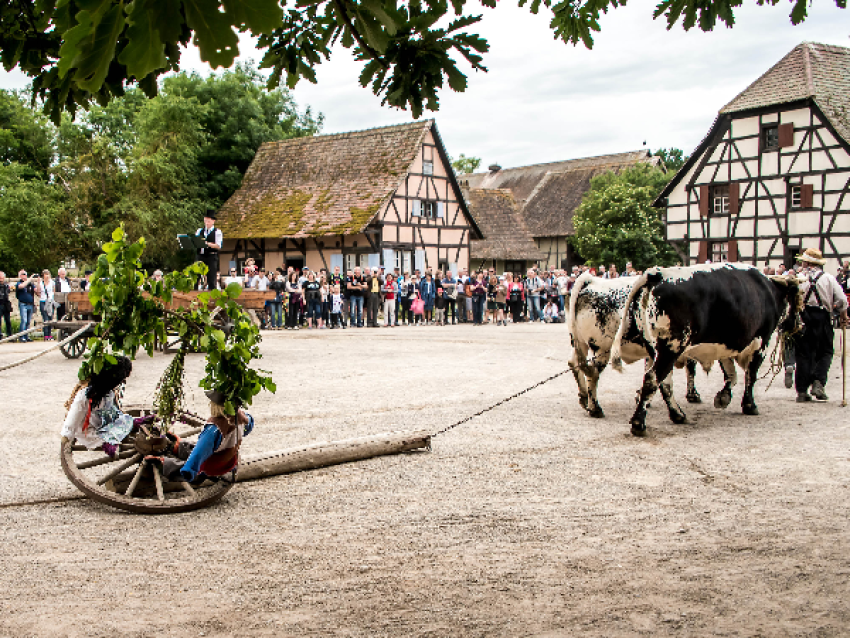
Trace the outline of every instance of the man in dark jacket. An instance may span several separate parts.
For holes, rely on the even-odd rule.
[[[10,297],[11,293],[11,289],[6,281],[6,276],[4,272],[0,271],[0,319],[5,322],[6,330],[6,337],[12,336],[11,317],[12,305]],[[0,331],[0,335],[2,335],[2,331]]]
[[[367,326],[377,328],[378,326],[377,320],[381,299],[381,289],[383,282],[377,267],[373,267],[370,273],[366,278],[366,289],[365,289],[367,316]]]

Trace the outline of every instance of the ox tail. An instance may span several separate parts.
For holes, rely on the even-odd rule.
[[[584,341],[578,331],[578,325],[576,321],[576,313],[577,301],[580,294],[584,287],[592,281],[593,277],[590,272],[584,272],[575,282],[570,292],[569,307],[566,318],[568,329],[572,339],[572,343],[576,356],[579,361],[586,361],[587,355],[587,351]]]
[[[621,352],[622,341],[623,337],[629,329],[632,314],[631,310],[635,301],[638,297],[645,289],[653,287],[661,278],[661,268],[655,267],[648,270],[638,279],[630,292],[624,307],[620,324],[613,340],[610,357],[610,365],[619,372],[623,372],[623,364]],[[634,311],[637,312],[637,306]]]

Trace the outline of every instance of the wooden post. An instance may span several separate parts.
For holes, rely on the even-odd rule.
[[[318,468],[380,456],[427,448],[430,444],[431,433],[423,431],[400,431],[373,435],[330,442],[323,442],[245,458],[240,462],[237,477],[238,482],[254,480],[271,476]]]

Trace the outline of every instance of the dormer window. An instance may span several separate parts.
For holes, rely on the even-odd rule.
[[[423,163],[423,175],[433,175],[434,168],[433,161],[429,160],[425,160]]]

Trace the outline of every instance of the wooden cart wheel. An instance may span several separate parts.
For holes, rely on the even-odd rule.
[[[85,352],[87,345],[88,335],[84,334],[78,338],[60,347],[60,350],[65,357],[69,359],[77,359]],[[59,329],[59,341],[63,341],[74,332],[64,329]],[[74,321],[73,314],[66,314],[61,321]]]
[[[216,480],[206,480],[202,483],[170,482],[161,475],[159,464],[146,461],[148,442],[139,437],[138,446],[136,440],[137,431],[136,427],[119,447],[119,452],[114,459],[99,450],[91,451],[72,440],[63,439],[61,447],[61,462],[65,474],[76,487],[95,501],[131,512],[149,514],[163,514],[189,511],[207,506],[221,499],[232,487],[232,475]],[[181,418],[184,428],[174,427],[181,440],[194,441],[204,426],[203,421],[184,413]],[[124,411],[133,416],[142,416],[152,413],[147,408],[128,408]]]

